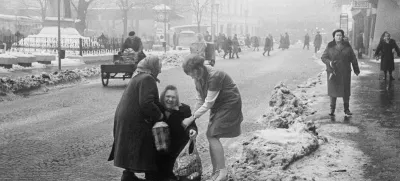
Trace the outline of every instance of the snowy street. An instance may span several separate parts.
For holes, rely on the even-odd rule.
[[[0,149],[4,159],[0,159],[0,180],[103,180],[107,181],[120,179],[121,170],[113,166],[111,162],[106,162],[112,143],[112,133],[114,110],[128,81],[111,80],[108,87],[103,87],[99,78],[83,82],[77,85],[70,85],[18,99],[13,101],[0,103],[0,135],[1,139]],[[216,68],[223,70],[230,74],[239,87],[243,98],[243,109],[245,120],[243,124],[243,132],[248,133],[260,128],[256,121],[267,109],[271,91],[278,82],[283,81],[291,89],[320,73],[323,67],[312,58],[313,52],[294,47],[287,50],[274,50],[269,57],[263,57],[261,52],[244,52],[239,59],[217,59]],[[181,101],[189,105],[194,105],[194,100],[195,91],[193,82],[189,76],[185,75],[181,68],[177,67],[162,72],[159,77],[161,81],[160,90],[170,83],[178,86]],[[208,115],[197,121],[200,131],[198,145],[202,148],[208,147],[204,134]],[[204,167],[208,170],[210,165],[208,152],[203,150],[201,155]],[[228,150],[226,154],[233,154],[234,150],[228,148],[238,143],[233,139],[223,141]]]

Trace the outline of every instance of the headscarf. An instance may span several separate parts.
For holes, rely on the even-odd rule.
[[[156,76],[160,73],[159,70],[161,69],[160,64],[160,60],[158,56],[151,55],[142,60],[138,63],[137,68],[134,75],[132,76],[135,76],[142,73],[146,73],[151,75],[158,81],[156,82],[161,82],[157,78]]]

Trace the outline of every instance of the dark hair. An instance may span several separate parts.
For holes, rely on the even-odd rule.
[[[177,101],[178,105],[180,104],[178,91],[176,86],[172,85],[167,85],[163,91],[162,92],[160,96],[160,102],[163,107],[167,107],[165,105],[165,95],[168,90],[171,90],[176,92],[177,97]]]
[[[342,29],[339,29],[335,30],[332,34],[333,38],[334,38],[336,33],[339,32],[341,33],[343,38],[345,37],[344,32]]]
[[[134,36],[135,34],[134,30],[133,32],[132,30],[130,33],[129,31],[129,36]]]
[[[380,42],[381,41],[383,41],[385,34],[388,34],[390,39],[391,37],[391,35],[388,31],[384,31],[382,35],[381,36]]]
[[[188,74],[195,69],[199,69],[205,67],[204,65],[204,61],[205,61],[204,57],[200,56],[196,54],[191,54],[187,56],[186,56],[183,62],[182,67],[185,73]]]

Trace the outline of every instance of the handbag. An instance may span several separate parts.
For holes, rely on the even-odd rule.
[[[156,148],[158,152],[167,153],[169,152],[170,142],[170,134],[168,124],[162,121],[157,123],[156,122],[152,129],[152,131],[155,143]]]
[[[196,142],[195,138],[189,141],[181,152],[178,156],[175,162],[173,169],[173,173],[177,176],[182,180],[193,181],[199,181],[201,180],[202,170],[202,166],[201,159],[197,150],[196,146]],[[190,152],[190,147],[194,147],[191,153]]]
[[[238,52],[241,52],[242,51],[240,47],[238,48]]]

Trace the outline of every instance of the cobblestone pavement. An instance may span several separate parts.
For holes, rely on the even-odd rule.
[[[114,167],[112,162],[106,162],[112,142],[113,117],[116,106],[127,83],[121,80],[110,80],[109,87],[103,88],[99,78],[86,83],[47,92],[39,95],[31,96],[13,101],[0,103],[0,180],[23,180],[36,181],[58,180],[95,181],[102,180],[107,181],[120,179],[121,169]],[[245,119],[242,132],[246,133],[259,128],[254,122],[266,110],[271,90],[280,81],[284,81],[292,88],[321,71],[321,66],[314,62],[312,58],[312,51],[303,50],[297,46],[285,51],[275,50],[270,57],[263,57],[261,52],[245,52],[240,59],[217,60],[216,68],[224,70],[231,75],[239,87],[243,98],[243,108]],[[161,83],[159,90],[169,84],[174,84],[178,87],[181,101],[194,106],[194,85],[190,77],[186,76],[180,68],[166,70],[160,74]],[[200,131],[198,144],[205,169],[209,168],[208,144],[204,136],[208,115],[197,121]],[[228,149],[238,139],[222,140]],[[227,149],[226,154],[231,154],[235,151]]]

